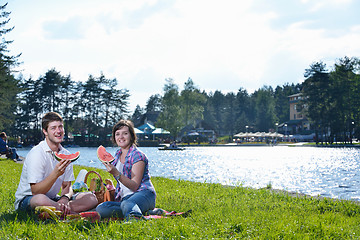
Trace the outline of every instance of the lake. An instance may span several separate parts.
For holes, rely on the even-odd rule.
[[[320,195],[326,197],[342,199],[349,199],[360,201],[360,150],[356,148],[332,148],[271,146],[227,146],[221,147],[188,147],[183,151],[161,151],[154,147],[139,147],[148,156],[150,175],[179,180],[178,179],[210,183],[220,183],[224,185],[241,185],[246,187],[261,188],[271,184],[272,188],[298,192],[314,196]],[[81,151],[81,155],[75,164],[105,169],[96,156],[96,148],[79,147],[67,149],[71,152]],[[18,154],[25,157],[29,149],[18,149]],[[110,147],[106,149],[114,155],[117,148]]]

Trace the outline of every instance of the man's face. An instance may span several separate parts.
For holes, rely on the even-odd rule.
[[[58,144],[62,142],[63,140],[64,135],[64,131],[63,122],[59,121],[54,121],[49,123],[47,130],[44,130],[43,128],[43,132],[46,138],[51,142],[55,144]]]

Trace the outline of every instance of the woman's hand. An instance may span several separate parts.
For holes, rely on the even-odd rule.
[[[119,176],[120,174],[120,173],[115,166],[108,162],[105,162],[103,163],[106,168],[107,171],[114,176]]]

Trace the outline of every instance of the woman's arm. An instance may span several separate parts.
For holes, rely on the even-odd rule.
[[[123,175],[121,175],[119,179],[123,185],[124,184],[127,187],[134,192],[139,188],[143,177],[143,175],[145,168],[145,162],[143,161],[138,161],[132,166],[131,175],[131,179]]]
[[[123,184],[128,188],[134,192],[138,189],[141,183],[143,176],[143,175],[145,168],[145,162],[143,161],[139,161],[134,164],[133,164],[131,172],[131,179],[130,179],[126,176],[120,173],[116,168],[116,167],[111,164],[107,162],[104,163],[105,167],[106,167],[108,172],[110,173]]]

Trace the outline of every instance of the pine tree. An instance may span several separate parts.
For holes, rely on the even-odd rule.
[[[18,82],[13,75],[12,69],[18,65],[19,63],[17,59],[21,55],[13,56],[9,55],[8,45],[13,42],[5,39],[5,35],[14,29],[14,27],[10,28],[6,28],[6,26],[10,20],[9,16],[10,12],[5,11],[7,4],[0,6],[0,72],[0,129],[5,129],[9,130],[14,122],[15,118],[14,114],[16,109],[17,99],[17,95],[19,92]]]

